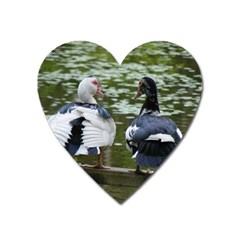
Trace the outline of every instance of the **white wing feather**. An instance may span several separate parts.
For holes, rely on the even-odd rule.
[[[170,135],[169,134],[165,134],[159,133],[158,134],[154,134],[149,136],[146,140],[151,140],[156,141],[161,140],[161,142],[175,142],[174,138]]]
[[[62,145],[65,146],[65,144],[71,136],[71,131],[72,127],[70,123],[73,120],[77,118],[83,117],[86,119],[81,123],[84,125],[82,137],[83,141],[83,146],[78,150],[81,152],[87,152],[87,148],[94,147],[98,147],[112,145],[115,135],[116,130],[116,126],[112,118],[108,119],[105,119],[99,116],[97,109],[91,109],[83,107],[75,107],[77,108],[68,113],[62,114],[59,113],[52,116],[47,120],[54,134]]]
[[[67,114],[61,114],[59,113],[52,116],[48,119],[48,122],[54,134],[59,141],[64,147],[65,145],[65,144],[68,140],[69,139],[71,134],[71,130],[72,126],[68,123],[73,120],[77,117],[80,117],[75,114],[65,113]]]
[[[161,140],[161,142],[175,142],[174,138],[171,135],[167,134],[157,133],[159,134],[154,134],[150,135],[148,138],[144,139],[148,141],[152,140],[155,141]],[[132,140],[133,135],[134,135],[139,128],[135,125],[133,126],[129,126],[126,131],[125,136],[127,140]]]
[[[106,119],[100,117],[98,111],[95,109],[91,109],[82,107],[78,107],[75,111],[81,112],[83,117],[86,119],[83,123],[84,126],[82,139],[85,146],[90,147],[96,147],[112,145],[115,137],[116,130],[116,126],[112,118]]]

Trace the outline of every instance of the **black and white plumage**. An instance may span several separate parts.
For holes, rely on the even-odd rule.
[[[79,102],[74,102],[67,104],[62,107],[53,115],[47,120],[54,134],[60,142],[71,155],[87,155],[94,154],[98,155],[97,165],[85,165],[89,167],[103,168],[101,156],[101,147],[112,145],[115,137],[116,126],[112,118],[106,109],[98,105],[94,97],[94,95],[104,96],[100,88],[98,80],[94,77],[91,76],[81,81],[78,88],[78,94]]]
[[[174,121],[173,121],[167,117],[160,114],[160,110],[158,102],[157,92],[157,88],[154,80],[148,77],[143,77],[139,82],[138,90],[135,99],[139,97],[143,94],[146,94],[146,99],[142,107],[139,115],[131,124],[127,129],[125,133],[126,146],[132,153],[137,165],[136,173],[140,173],[140,167],[159,167],[180,141],[182,137],[181,131],[177,127]]]

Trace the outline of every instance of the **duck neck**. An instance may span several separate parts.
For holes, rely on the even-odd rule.
[[[95,99],[89,92],[85,91],[79,91],[78,94],[80,102],[85,103],[92,103],[96,104],[97,103]]]
[[[160,108],[158,102],[157,96],[153,96],[155,97],[147,97],[141,109],[140,114],[141,115],[145,114],[146,113],[152,113],[157,112],[155,113],[160,114]]]
[[[78,98],[80,99],[80,102],[85,103],[89,103],[96,104],[97,103],[94,97],[90,95],[89,96],[85,96],[84,94],[80,96],[82,97]]]

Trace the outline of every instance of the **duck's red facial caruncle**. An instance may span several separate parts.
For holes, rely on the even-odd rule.
[[[142,78],[139,82],[139,84],[138,88],[137,93],[134,97],[133,99],[137,99],[138,98],[143,94],[142,89],[142,85],[144,84],[144,80]]]
[[[94,85],[96,89],[96,95],[99,96],[103,97],[104,95],[104,94],[101,90],[100,84],[99,83],[97,79],[94,79],[92,82],[93,86]]]

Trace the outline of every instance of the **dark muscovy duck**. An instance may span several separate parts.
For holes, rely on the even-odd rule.
[[[60,142],[71,155],[87,155],[94,154],[98,156],[96,165],[81,165],[83,166],[99,168],[107,168],[102,163],[102,152],[101,147],[112,145],[115,137],[116,126],[112,118],[106,109],[98,105],[93,95],[105,96],[100,89],[100,85],[96,77],[90,76],[81,81],[78,88],[78,92],[79,102],[74,102],[67,104],[62,107],[53,115],[47,120],[54,134]]]
[[[136,162],[137,167],[135,172],[140,174],[142,172],[140,167],[159,167],[180,141],[182,137],[181,131],[177,128],[176,124],[172,120],[167,117],[160,114],[160,110],[158,102],[157,92],[157,88],[154,80],[149,77],[143,77],[139,82],[138,90],[136,96],[133,98],[136,99],[142,95],[142,94],[146,94],[146,99],[140,111],[139,115],[131,124],[127,129],[125,133],[126,147],[131,151]]]

